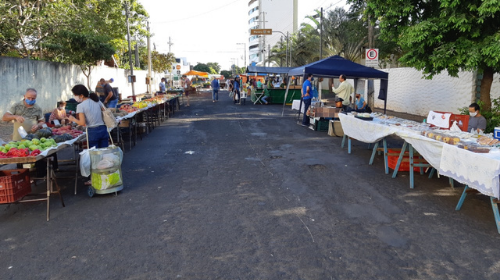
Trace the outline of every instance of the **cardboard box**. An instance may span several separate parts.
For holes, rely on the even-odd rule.
[[[341,137],[345,135],[344,134],[340,121],[336,120],[330,120],[329,122],[328,131],[328,135],[331,136]]]
[[[318,108],[314,108],[314,117],[333,118],[338,118],[338,114],[340,113],[342,109],[341,108],[329,107],[316,107]]]

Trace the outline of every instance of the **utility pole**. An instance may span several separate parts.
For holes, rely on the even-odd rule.
[[[171,41],[171,37],[169,37],[168,46],[169,44],[169,53],[171,53],[171,47],[174,43]]]
[[[270,43],[268,46],[268,60],[271,56],[271,52]],[[268,66],[270,66],[270,60],[268,63]]]
[[[148,34],[147,41],[148,59],[148,76],[149,80],[148,89],[148,93],[152,93],[151,88],[152,90],[151,83],[152,85],[151,74],[151,66],[152,68],[151,61],[151,53],[150,38],[150,34],[149,19],[147,22],[147,28]]]
[[[288,53],[289,51],[289,33],[287,30],[287,37],[286,35],[287,41],[287,47],[286,56],[287,54],[286,59],[286,63],[287,67],[290,67],[289,64],[290,59],[291,61],[291,56],[289,60],[289,57]]]
[[[266,35],[263,35],[263,53],[262,51],[263,57],[263,63],[264,67],[266,65],[265,62],[265,45],[266,47],[265,41]],[[263,13],[263,29],[265,29],[265,12],[261,12]]]
[[[133,76],[133,70],[132,57],[131,50],[130,33],[129,14],[129,9],[128,2],[125,2],[126,12],[127,33],[128,46],[129,58],[129,63],[131,74],[132,94],[134,101],[135,99],[135,94]]]
[[[323,7],[321,7],[320,22],[320,61],[323,57]]]
[[[280,67],[284,66],[283,65],[283,60],[281,54],[280,56]],[[281,36],[280,41],[280,45],[282,48],[283,44],[283,36]]]
[[[238,45],[243,45],[244,47],[244,60],[245,66],[244,64],[245,68],[247,66],[247,62],[246,49],[246,43],[235,43]]]

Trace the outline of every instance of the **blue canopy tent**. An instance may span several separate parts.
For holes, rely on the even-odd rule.
[[[317,77],[330,78],[336,78],[343,74],[349,79],[356,79],[360,78],[371,79],[382,79],[379,95],[379,99],[384,100],[384,111],[385,111],[387,99],[387,87],[388,73],[368,67],[356,63],[336,55],[299,67],[293,68],[288,72],[289,76],[303,76],[307,74],[312,74]],[[285,96],[288,92],[289,83],[287,89]],[[285,105],[283,103],[283,111]]]
[[[295,68],[291,67],[262,67],[251,65],[249,67],[248,65],[246,72],[249,73],[258,73],[259,75],[274,74],[286,74],[291,70]]]

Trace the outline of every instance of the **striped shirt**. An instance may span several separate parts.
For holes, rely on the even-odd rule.
[[[104,122],[102,118],[102,112],[101,108],[102,104],[101,102],[96,102],[89,98],[77,105],[76,113],[83,113],[85,117],[85,122],[87,127],[94,127],[102,125],[104,125]]]

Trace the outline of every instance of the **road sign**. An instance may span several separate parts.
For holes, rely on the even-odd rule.
[[[180,70],[181,68],[180,64],[179,66],[178,64],[176,67],[177,70]]]
[[[272,35],[272,29],[251,29],[251,35]]]
[[[378,54],[379,50],[377,49],[366,49],[365,56],[365,66],[372,67],[378,67]]]

